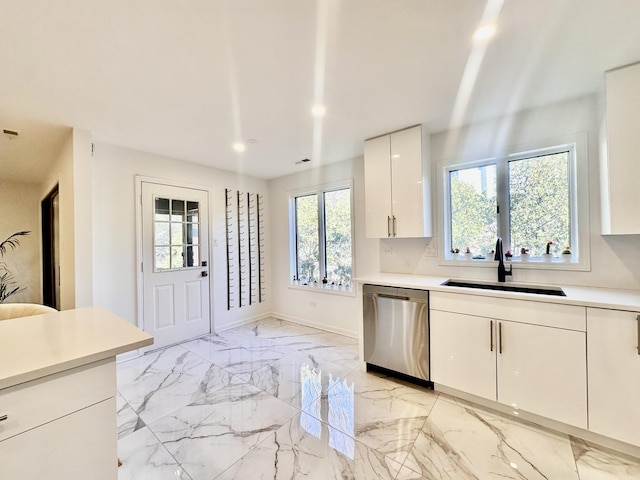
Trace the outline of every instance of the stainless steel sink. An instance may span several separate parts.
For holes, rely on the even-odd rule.
[[[562,296],[567,296],[560,287],[554,287],[530,285],[517,285],[502,283],[481,282],[458,280],[449,280],[442,283],[441,285],[445,286],[469,288],[515,292],[543,295]]]

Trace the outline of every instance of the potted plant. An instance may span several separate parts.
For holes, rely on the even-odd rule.
[[[473,254],[471,251],[469,246],[467,246],[465,250],[465,251],[464,255],[466,260],[472,260],[473,258]]]
[[[15,277],[4,262],[0,262],[0,304],[5,302],[7,298],[27,288],[17,284]],[[9,247],[13,250],[20,245],[19,237],[26,236],[31,232],[28,231],[20,231],[11,235],[6,239],[0,243],[0,258],[3,258]]]
[[[456,260],[459,259],[460,259],[460,249],[456,247],[454,247],[451,249],[452,259]]]
[[[572,256],[571,247],[567,245],[567,247],[566,245],[561,253],[561,258],[563,262],[570,262],[572,258]]]
[[[520,258],[521,262],[528,262],[530,257],[529,250],[529,248],[523,247],[520,250]]]
[[[548,241],[546,247],[546,252],[542,255],[544,263],[545,262],[551,262],[552,260],[551,247],[553,244],[553,242],[552,241]]]
[[[510,262],[513,256],[513,255],[510,250],[507,250],[505,253],[505,259]]]

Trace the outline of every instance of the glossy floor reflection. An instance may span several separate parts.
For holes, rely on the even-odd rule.
[[[400,381],[359,371],[357,340],[271,318],[152,353],[118,364],[118,454],[124,465],[119,470],[119,480],[182,479],[200,480],[261,479],[502,479],[623,480],[640,478],[640,460],[616,454],[559,433],[551,432]]]

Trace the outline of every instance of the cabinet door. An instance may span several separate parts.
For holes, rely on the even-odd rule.
[[[433,382],[494,401],[496,400],[496,385],[495,354],[496,348],[494,330],[495,321],[485,318],[447,312],[431,310],[430,319],[431,341],[431,370]]]
[[[629,312],[587,308],[587,319],[589,396],[589,430],[636,445],[640,445],[640,410],[637,403],[640,396],[640,355],[638,349],[640,322],[640,312]]]
[[[576,331],[511,322],[499,321],[498,326],[498,402],[507,405],[582,428],[587,428],[586,346],[585,333]]]
[[[394,232],[396,237],[424,237],[424,201],[422,153],[422,135],[420,125],[412,128],[404,130],[391,134],[391,177],[392,211],[394,219]]]
[[[0,442],[0,478],[5,479],[38,480],[50,479],[79,480],[117,480],[117,442],[115,397],[99,403]]]
[[[606,73],[606,81],[607,157],[606,172],[609,182],[603,182],[604,207],[603,234],[640,234],[640,216],[637,211],[637,207],[640,203],[640,190],[636,184],[640,171],[640,105],[640,63]]]
[[[366,237],[371,238],[386,238],[391,236],[391,175],[390,152],[390,139],[388,135],[365,141],[364,157],[365,196],[366,216]]]

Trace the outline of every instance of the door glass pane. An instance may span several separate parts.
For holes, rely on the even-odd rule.
[[[155,227],[155,246],[162,245],[170,245],[169,236],[169,223],[163,222],[156,222]]]
[[[187,221],[197,223],[199,220],[199,202],[187,201]]]
[[[296,233],[297,275],[300,280],[311,282],[315,280],[321,282],[320,278],[318,224],[318,196],[315,194],[295,198],[296,217]]]
[[[177,200],[173,199],[171,202],[171,222],[180,222],[184,221],[185,209],[185,202],[182,200]]]
[[[184,263],[183,248],[181,245],[180,247],[172,246],[171,249],[171,269],[180,268],[184,268]]]
[[[326,268],[327,281],[346,284],[351,281],[352,268],[351,207],[349,188],[324,193]]]
[[[449,178],[451,217],[451,242],[450,249],[458,249],[463,253],[467,246],[474,255],[485,255],[494,248],[497,236],[497,203],[496,180],[496,164],[450,171]]]
[[[155,266],[156,270],[165,270],[171,268],[170,262],[169,247],[155,247]]]
[[[169,221],[169,199],[163,198],[155,198],[155,221]]]
[[[199,244],[199,240],[198,233],[199,225],[197,224],[187,224],[186,227],[186,231],[187,235],[186,242],[188,244]]]
[[[171,223],[171,245],[183,245],[183,223]]]
[[[186,248],[187,257],[186,255],[186,267],[196,267],[200,265],[199,254],[199,246],[188,245]]]
[[[521,248],[529,248],[530,255],[539,257],[546,252],[546,246],[549,241],[553,242],[550,248],[550,254],[559,255],[565,246],[571,246],[569,159],[569,151],[554,154],[509,161],[509,191],[511,238],[511,250],[519,252]]]

